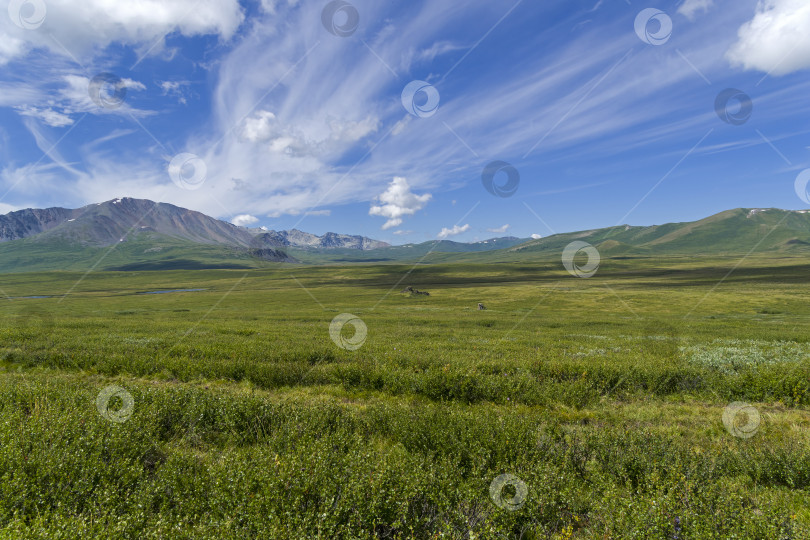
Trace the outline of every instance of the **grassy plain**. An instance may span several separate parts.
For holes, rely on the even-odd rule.
[[[608,259],[592,279],[572,278],[557,260],[515,264],[281,266],[264,269],[81,273],[57,272],[2,275],[0,311],[0,538],[249,538],[810,538],[810,259],[757,257],[745,260],[709,258]],[[329,337],[329,322],[342,312],[357,315],[369,329],[365,343],[355,351],[341,349]],[[119,385],[133,396],[130,418],[114,423],[97,411],[96,396],[109,385]],[[736,401],[752,404],[734,428],[723,426],[724,408]],[[520,480],[491,495],[492,481],[505,473]],[[164,289],[206,289],[197,293],[136,294]],[[406,284],[430,292],[430,297],[401,294]]]

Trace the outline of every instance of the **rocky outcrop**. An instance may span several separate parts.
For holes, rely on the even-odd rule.
[[[0,215],[0,243],[29,237],[47,231],[71,220],[76,210],[56,207],[44,209],[28,209],[12,212],[5,215]]]
[[[419,290],[409,286],[402,291],[402,293],[407,293],[413,295],[420,295],[429,296],[430,294],[429,292],[425,291],[419,291]]]

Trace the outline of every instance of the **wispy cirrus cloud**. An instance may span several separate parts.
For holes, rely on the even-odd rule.
[[[488,228],[487,231],[492,233],[501,234],[505,234],[510,227],[509,223],[497,228]]]
[[[33,106],[24,105],[22,106],[18,106],[17,109],[21,115],[40,119],[44,123],[52,127],[63,127],[68,126],[74,123],[74,120],[69,116],[60,112],[56,111],[49,107],[40,109]]]
[[[74,28],[52,34],[82,62],[111,44],[122,43],[138,57],[156,43],[150,54],[164,50],[163,29],[177,36],[208,35],[221,46],[205,50],[205,60],[184,73],[173,73],[180,56],[163,75],[148,78],[125,72],[138,98],[153,93],[174,100],[192,73],[211,87],[204,103],[175,118],[179,126],[169,132],[159,113],[124,107],[110,120],[127,120],[130,112],[149,133],[132,121],[126,126],[138,132],[116,148],[83,143],[68,159],[58,159],[64,176],[57,179],[54,169],[28,171],[53,181],[50,191],[83,202],[125,194],[168,201],[219,216],[296,216],[301,219],[330,211],[325,207],[354,203],[370,204],[372,217],[385,217],[384,229],[394,228],[445,192],[478,183],[482,167],[493,159],[509,159],[524,171],[585,156],[612,156],[638,148],[655,148],[658,154],[690,147],[716,119],[711,105],[716,91],[705,84],[696,70],[709,75],[716,87],[737,74],[725,57],[740,25],[752,17],[753,2],[740,1],[690,23],[675,13],[677,32],[670,47],[652,47],[640,42],[627,21],[632,14],[598,1],[588,17],[596,21],[543,47],[543,33],[519,34],[526,40],[503,45],[515,27],[571,2],[522,3],[493,34],[472,49],[509,8],[486,0],[471,0],[461,9],[447,2],[415,2],[405,12],[390,3],[356,2],[363,24],[350,39],[328,34],[320,23],[321,3],[263,0],[259,14],[247,21],[236,1],[202,1],[190,21],[180,20],[179,12],[193,8],[193,0],[158,9],[139,20],[117,7],[94,27],[100,0],[66,14],[63,2],[54,0],[41,36],[25,37],[15,29],[3,46],[16,59],[36,48],[69,58],[57,43],[45,43],[45,31],[70,22]],[[0,105],[31,107],[26,117],[42,135],[82,113],[91,112],[86,95],[87,77],[71,61],[53,68],[47,84],[36,84],[35,75],[44,70],[30,68],[27,85],[15,80],[0,83]],[[180,151],[194,152],[204,160],[208,172],[205,184],[193,193],[176,188],[166,174],[167,163]],[[401,90],[415,78],[433,83],[442,98],[437,114],[427,119],[409,115],[401,105]],[[407,191],[416,202],[390,191],[392,178],[407,178]],[[681,5],[681,15],[696,15],[709,3],[692,0]],[[790,116],[792,111],[772,109],[774,119]],[[574,16],[558,24],[567,28],[581,19]],[[127,26],[118,35],[111,32],[117,25]]]
[[[709,10],[714,5],[714,0],[684,0],[682,4],[678,8],[678,12],[693,21],[696,15],[700,11],[704,12]]]

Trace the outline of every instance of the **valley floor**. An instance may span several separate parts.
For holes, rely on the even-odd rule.
[[[754,259],[607,259],[593,279],[572,278],[557,261],[517,264],[368,265],[196,271],[4,274],[0,281],[0,405],[0,538],[678,538],[810,538],[810,258]],[[429,292],[430,296],[402,294],[406,286]]]

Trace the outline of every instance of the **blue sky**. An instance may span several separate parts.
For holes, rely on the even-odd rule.
[[[361,234],[399,244],[443,237],[466,241],[505,235],[526,237],[628,223],[641,225],[698,219],[734,207],[807,208],[794,189],[795,177],[810,166],[810,36],[810,7],[805,0],[618,0],[426,1],[192,0],[125,2],[50,0],[0,0],[0,93],[0,213],[27,207],[76,206],[127,196],[168,202],[252,227]],[[495,196],[484,188],[481,172],[496,160],[508,164],[520,175],[516,190],[510,197]],[[754,112],[743,122],[724,122],[716,112],[716,96],[731,87],[750,97]],[[438,99],[438,108],[426,103],[427,93],[402,97],[412,81]],[[91,81],[110,73],[94,101]],[[507,179],[504,170],[494,176],[496,195]],[[741,102],[733,98],[725,110],[736,118]],[[122,102],[112,93],[127,90]]]

